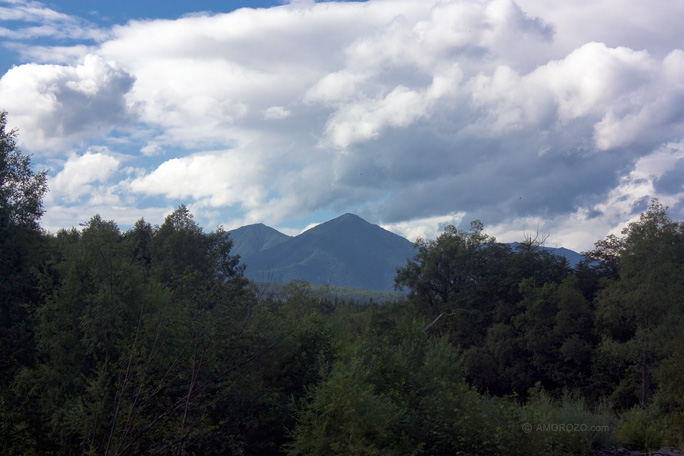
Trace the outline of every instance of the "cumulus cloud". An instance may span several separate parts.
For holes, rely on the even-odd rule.
[[[15,67],[0,78],[0,94],[13,126],[20,126],[22,145],[32,152],[60,157],[60,151],[75,149],[55,176],[56,187],[79,196],[87,186],[105,181],[113,202],[159,208],[184,201],[212,221],[232,220],[287,225],[321,213],[356,212],[412,238],[434,236],[445,223],[466,223],[479,218],[503,240],[519,240],[523,231],[538,225],[568,247],[582,248],[625,223],[648,197],[658,196],[680,209],[681,186],[676,185],[684,127],[684,42],[676,19],[684,10],[678,3],[655,9],[635,0],[617,7],[610,1],[585,3],[538,0],[393,1],[371,0],[364,2],[298,2],[267,9],[241,9],[228,14],[197,14],[173,20],[140,20],[113,27],[100,42],[57,47],[27,46],[21,52],[39,62]],[[110,174],[88,181],[67,179],[75,165],[85,167],[97,158],[89,146],[105,144],[126,155],[132,171],[124,173],[113,153],[100,157]],[[49,19],[23,16],[21,20],[45,23]]]
[[[49,187],[51,191],[50,198],[60,197],[68,201],[75,201],[85,194],[94,197],[94,189],[93,184],[105,182],[120,167],[120,161],[106,151],[89,151],[82,155],[72,154],[63,165],[62,170],[49,180]]]
[[[112,62],[107,62],[98,56],[88,54],[81,65],[72,66],[27,64],[12,68],[0,78],[0,97],[3,101],[3,108],[9,112],[10,122],[21,130],[20,144],[30,150],[41,153],[52,153],[84,138],[107,133],[117,126],[125,124],[130,118],[125,96],[132,86],[135,79]]]
[[[330,136],[333,146],[344,148],[355,142],[364,141],[376,138],[380,135],[382,128],[386,126],[395,127],[405,127],[424,116],[428,107],[426,99],[424,95],[402,86],[398,86],[383,98],[375,100],[367,100],[345,106],[337,111],[330,119],[326,128],[326,135]]]
[[[439,236],[447,225],[451,225],[458,226],[466,213],[461,212],[459,213],[452,213],[440,216],[421,218],[389,224],[383,224],[382,227],[390,231],[400,235],[414,242],[420,239],[434,239]]]
[[[130,187],[133,191],[150,195],[164,195],[171,198],[195,200],[206,206],[216,207],[229,206],[239,203],[246,208],[252,208],[263,199],[261,188],[251,183],[258,180],[258,175],[263,168],[259,160],[244,151],[230,150],[209,153],[200,153],[181,158],[176,158],[166,161],[153,171],[131,181]]]
[[[598,202],[578,207],[574,210],[551,217],[534,216],[511,218],[502,223],[494,224],[489,227],[489,232],[505,240],[521,240],[525,232],[537,230],[550,235],[550,246],[557,247],[562,246],[579,250],[590,250],[595,242],[610,234],[620,235],[623,228],[630,222],[636,220],[647,207],[652,198],[657,197],[665,205],[676,209],[681,203],[684,193],[681,174],[677,175],[677,182],[669,189],[657,188],[663,181],[669,184],[673,173],[684,166],[684,142],[665,144],[637,160],[628,173],[620,177],[617,183]]]
[[[266,109],[263,114],[265,119],[277,120],[284,119],[288,117],[292,114],[291,111],[281,106],[273,106]]]
[[[140,148],[140,153],[145,156],[149,157],[159,155],[164,153],[163,148],[158,144],[153,142],[147,144]]]
[[[684,83],[681,77],[684,72],[684,51],[677,49],[668,54],[662,62],[654,63],[650,71],[643,75],[645,82],[633,85],[622,93],[620,103],[616,103],[608,109],[600,122],[595,125],[594,137],[598,149],[603,150],[636,142],[641,142],[645,139],[652,142],[681,136],[684,132],[682,125],[684,118]],[[645,69],[651,65],[642,64]]]

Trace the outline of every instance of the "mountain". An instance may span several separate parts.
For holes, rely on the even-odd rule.
[[[242,259],[249,257],[261,251],[266,250],[280,243],[291,239],[291,237],[261,223],[257,224],[249,225],[241,227],[230,232],[230,237],[233,243],[231,253],[240,255]]]
[[[558,248],[548,248],[552,253],[556,255],[561,256],[567,259],[571,267],[575,268],[585,257],[579,253],[562,247]]]
[[[568,260],[570,267],[575,268],[584,258],[584,256],[574,251],[561,247],[557,248],[549,247],[542,246],[541,248],[550,252],[555,255],[560,256]],[[516,242],[508,244],[514,249],[517,249],[520,244],[521,243]]]
[[[342,287],[392,291],[397,268],[405,265],[407,259],[415,255],[416,250],[410,241],[352,214],[345,214],[339,217],[314,227],[293,238],[263,224],[248,225],[229,232],[233,243],[232,253],[240,255],[241,263],[246,265],[245,276],[257,282],[273,282],[282,283],[297,279],[305,280],[313,285],[329,284]],[[583,257],[579,253],[563,248],[541,247],[567,259],[571,267],[575,267]],[[513,249],[517,249],[518,243],[510,243]]]
[[[338,286],[376,290],[392,290],[397,267],[405,265],[406,259],[416,254],[413,244],[406,239],[368,222],[353,214],[345,214],[339,217],[314,227],[295,237],[287,236],[263,225],[251,225],[229,232],[234,243],[233,253],[241,255],[241,262],[246,265],[245,276],[253,280],[263,282],[287,282],[294,279],[302,279],[314,284],[332,284]]]

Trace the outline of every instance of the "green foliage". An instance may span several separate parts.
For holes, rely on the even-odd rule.
[[[527,439],[521,443],[525,450],[525,454],[546,455],[552,456],[560,454],[571,455],[593,455],[602,449],[609,448],[618,444],[614,431],[617,425],[616,419],[606,403],[599,403],[595,411],[590,410],[583,398],[565,391],[559,399],[554,399],[538,387],[532,390],[529,401],[520,408],[519,415],[520,426],[526,426]]]
[[[229,255],[230,242],[222,230],[205,236],[192,222],[188,212],[182,208],[169,217],[159,230],[153,230],[141,220],[130,235],[124,237],[115,224],[95,216],[81,233],[74,231],[60,233],[55,240],[55,256],[41,277],[46,303],[38,310],[37,345],[37,365],[33,368],[26,368],[16,379],[16,389],[30,400],[44,428],[36,428],[35,442],[44,437],[54,446],[67,452],[117,454],[151,450],[166,451],[185,451],[205,438],[204,426],[214,420],[211,413],[219,413],[207,398],[229,389],[246,365],[261,355],[264,344],[271,343],[248,324],[254,300],[235,258]]]
[[[433,339],[426,336],[420,325],[400,318],[395,327],[393,340],[374,334],[373,329],[358,338],[334,365],[330,374],[311,394],[310,400],[304,404],[291,443],[286,446],[288,455],[343,454],[482,454],[497,452],[503,442],[505,417],[498,415],[498,408],[465,384],[456,349],[445,339]]]
[[[459,304],[478,270],[476,266],[485,250],[481,247],[494,243],[494,239],[482,233],[482,224],[478,221],[471,223],[471,230],[467,232],[461,231],[450,225],[445,228],[444,232],[435,240],[426,241],[419,238],[415,245],[418,250],[414,258],[407,260],[406,266],[398,269],[395,281],[397,289],[404,287],[409,289],[410,298],[421,299],[430,311],[435,312],[450,310]]]
[[[616,393],[625,391],[625,380],[621,380],[613,395],[623,407],[630,407],[636,403],[645,409],[652,394],[657,391],[654,380],[660,363],[671,353],[677,350],[684,306],[681,297],[684,293],[684,223],[673,222],[667,215],[666,209],[656,199],[649,210],[623,230],[623,238],[612,243],[619,245],[619,278],[610,282],[598,296],[596,313],[597,329],[602,339],[599,351],[606,354],[612,363],[621,363],[620,370],[627,372],[638,372],[638,381],[628,374],[627,379],[634,379],[636,384],[632,394],[618,398]],[[663,388],[670,388],[668,380],[664,377]]]
[[[311,291],[318,299],[335,303],[348,303],[352,302],[363,304],[377,304],[388,303],[401,300],[405,298],[405,294],[400,292],[394,291],[371,290],[336,286],[328,284],[322,285],[318,285],[310,284]],[[267,296],[280,296],[285,288],[290,283],[268,282],[255,282],[260,294]]]
[[[374,393],[372,385],[366,383],[352,370],[345,372],[337,368],[322,386],[317,388],[315,397],[310,405],[300,416],[300,422],[296,429],[293,442],[288,447],[290,455],[313,455],[317,454],[336,455],[369,455],[394,454],[396,450],[389,448],[398,444],[396,440],[397,434],[394,427],[400,423],[403,411],[396,406],[387,395]]]
[[[667,446],[675,447],[684,444],[684,429],[682,425],[682,413],[670,414],[665,414],[656,406],[652,405],[645,409],[636,406],[624,412],[616,431],[617,437],[626,447],[640,451],[654,451]]]
[[[0,110],[0,228],[6,229],[8,225],[21,226],[36,229],[38,225],[38,220],[43,213],[42,204],[42,198],[47,190],[46,179],[46,170],[36,174],[32,171],[30,158],[22,153],[16,145],[16,130],[6,131],[7,112]]]
[[[37,220],[43,215],[42,199],[47,189],[45,172],[33,173],[29,156],[23,154],[16,144],[16,130],[6,130],[7,113],[0,110],[0,454],[11,454],[12,449],[22,446],[25,424],[18,424],[18,405],[21,399],[15,395],[10,387],[13,379],[21,368],[33,362],[35,343],[33,339],[34,320],[33,313],[40,303],[40,296],[36,290],[37,281],[35,271],[43,260],[45,245]]]

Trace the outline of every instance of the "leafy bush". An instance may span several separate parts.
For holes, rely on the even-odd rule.
[[[644,409],[634,407],[623,414],[615,432],[623,445],[631,450],[648,451],[656,450],[665,446],[681,446],[684,442],[683,417],[677,414],[663,414],[655,405]]]
[[[537,388],[531,392],[529,401],[520,408],[520,421],[527,438],[524,443],[527,454],[546,455],[593,455],[602,449],[614,446],[617,442],[613,434],[616,424],[616,420],[606,403],[601,403],[596,411],[590,410],[583,398],[567,392],[558,400],[554,399],[541,389]]]

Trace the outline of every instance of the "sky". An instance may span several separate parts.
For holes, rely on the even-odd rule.
[[[585,251],[609,234],[617,234],[657,197],[675,219],[684,219],[684,34],[681,30],[684,2],[665,0],[373,0],[350,2],[278,1],[0,0],[0,109],[8,111],[8,127],[17,128],[19,148],[31,157],[36,170],[47,169],[49,178],[42,226],[49,231],[80,225],[97,213],[126,229],[142,218],[156,225],[181,204],[186,204],[205,231],[263,223],[291,235],[350,211],[409,239],[434,239],[447,223],[467,229],[471,220],[482,220],[486,232],[503,242],[521,241],[527,233],[543,233],[549,246]]]

